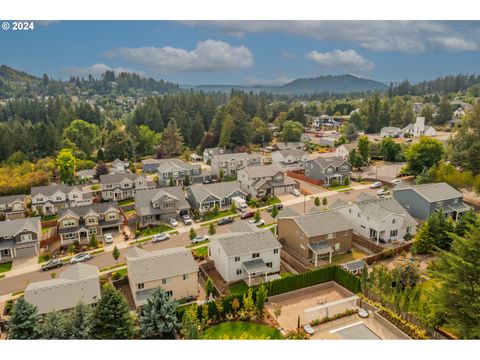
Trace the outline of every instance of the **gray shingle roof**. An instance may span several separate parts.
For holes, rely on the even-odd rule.
[[[183,247],[171,248],[149,252],[145,251],[137,251],[130,249],[126,254],[129,280],[134,284],[143,283],[155,280],[196,272],[198,271],[198,265],[191,252]]]
[[[330,157],[321,157],[321,156],[314,159],[310,160],[318,164],[321,168],[326,168],[330,166],[336,167],[340,166],[345,162],[349,163],[343,158],[338,156]]]
[[[117,184],[121,183],[124,179],[128,179],[132,181],[136,181],[140,176],[136,174],[130,173],[116,173],[112,174],[100,175],[100,180],[101,184]],[[145,179],[143,176],[142,177]]]
[[[360,259],[358,260],[356,260],[349,262],[341,264],[341,266],[346,268],[351,271],[353,271],[361,269],[366,265],[366,262],[364,260]]]
[[[279,153],[284,157],[288,157],[286,156],[291,155],[294,157],[298,158],[303,156],[303,155],[307,153],[302,149],[287,149],[283,150],[279,150],[278,153]]]
[[[411,189],[413,190],[430,202],[435,202],[450,199],[463,197],[462,193],[452,187],[446,183],[431,183],[419,185],[410,185],[402,183],[394,187],[393,191],[399,191],[405,189]]]
[[[190,186],[190,190],[196,200],[200,202],[204,199],[211,195],[220,199],[224,199],[236,191],[239,191],[246,195],[242,189],[241,191],[240,183],[236,181],[230,182],[223,182],[212,184],[205,184],[207,185],[198,184]]]
[[[242,169],[247,173],[248,177],[255,178],[259,178],[273,176],[282,170],[282,168],[280,164],[274,164],[270,165],[266,165],[248,166]]]
[[[211,163],[214,164],[220,162],[225,162],[231,160],[241,160],[259,158],[261,157],[259,155],[251,154],[244,152],[240,153],[231,153],[214,155],[211,159]]]
[[[95,303],[100,300],[101,295],[100,288],[98,267],[88,264],[78,263],[61,273],[58,278],[29,284],[25,290],[25,299],[37,307],[39,314],[44,314],[54,310],[63,310],[73,308],[81,301],[87,304]]]
[[[288,207],[284,207],[283,209],[278,212],[277,219],[279,218],[288,217],[298,216],[301,215],[301,214],[293,209]]]
[[[293,149],[299,148],[303,148],[304,146],[305,145],[301,142],[279,142],[275,144],[275,147],[280,150]]]
[[[16,195],[4,196],[0,197],[0,204],[9,204],[14,202],[17,201],[25,202],[25,198],[26,196],[22,194],[18,195]]]
[[[417,223],[413,217],[404,209],[398,201],[392,197],[390,198],[385,198],[369,200],[365,200],[357,203],[357,205],[362,213],[366,216],[381,220],[392,213],[396,213],[405,217],[405,226],[417,225]]]
[[[187,162],[181,160],[179,159],[174,158],[170,159],[163,159],[159,160],[159,164],[158,169],[159,172],[169,172],[176,171],[189,170],[198,168],[202,168],[200,164],[191,164]]]
[[[16,219],[5,221],[0,222],[0,237],[9,236],[14,236],[20,232],[25,229],[34,232],[38,232],[40,225],[40,217],[30,217],[32,218]]]
[[[212,239],[215,239],[223,249],[228,257],[236,256],[253,253],[276,248],[281,248],[281,245],[270,230],[263,229],[259,231],[230,233],[213,236]]]
[[[81,187],[79,186],[69,186],[62,184],[50,184],[52,185],[33,187],[31,189],[31,195],[34,196],[40,194],[44,196],[50,196],[60,190],[66,194],[70,192],[71,190],[76,189],[80,190],[81,192]]]
[[[98,214],[102,214],[109,210],[109,209],[113,209],[117,211],[120,211],[119,207],[117,202],[106,202],[102,203],[95,203],[88,205],[73,207],[60,209],[59,214],[59,219],[66,215],[70,214],[74,216],[83,217],[92,211]]]
[[[307,236],[312,237],[354,229],[353,227],[338,211],[328,211],[326,212],[318,212],[295,217],[292,219],[297,223]]]
[[[152,206],[152,201],[159,199],[164,196],[171,197],[175,199],[178,199],[179,203],[178,209],[186,209],[190,208],[190,207],[186,199],[181,186],[177,186],[175,187],[170,187],[154,189],[136,191],[135,196],[135,206],[136,212],[138,216],[142,216],[159,214],[161,212],[160,209],[154,208]]]

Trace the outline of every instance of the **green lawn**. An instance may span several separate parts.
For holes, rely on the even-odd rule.
[[[193,254],[198,257],[206,257],[208,254],[208,247],[206,246],[205,246],[195,249],[192,250]]]
[[[203,339],[237,339],[241,338],[256,339],[282,339],[283,337],[277,329],[264,325],[254,323],[238,321],[234,321],[232,322],[227,322],[212,326],[205,330],[203,334]]]
[[[248,291],[248,286],[244,281],[240,281],[230,285],[229,288],[230,293],[236,295],[241,295]]]
[[[135,203],[135,201],[132,197],[132,199],[126,199],[118,202],[119,207],[120,206],[124,206],[131,205]]]
[[[145,236],[150,236],[155,234],[172,230],[174,230],[173,228],[167,225],[163,224],[160,225],[140,230],[139,229],[141,238],[142,237]]]
[[[349,186],[343,185],[339,185],[337,186],[333,186],[325,188],[331,191],[346,191],[351,190],[351,187]]]
[[[131,210],[125,211],[125,215],[128,216],[133,214],[134,216],[136,212],[135,209],[133,209]]]
[[[233,211],[230,209],[227,210],[219,211],[217,215],[210,214],[206,214],[203,221],[209,221],[214,220],[228,216],[235,215],[237,211]]]
[[[186,248],[189,248],[201,245],[207,244],[211,241],[210,240],[207,240],[193,244],[192,243],[187,245],[186,244]]]
[[[12,262],[4,262],[6,263],[1,263],[0,266],[0,273],[3,273],[11,270],[12,264]]]
[[[58,214],[54,214],[52,215],[44,216],[40,219],[43,221],[45,221],[56,220],[58,218]]]
[[[332,263],[336,264],[340,264],[356,260],[361,259],[366,256],[367,256],[367,254],[357,249],[353,248],[351,252],[352,253],[345,253],[337,255],[332,256]]]

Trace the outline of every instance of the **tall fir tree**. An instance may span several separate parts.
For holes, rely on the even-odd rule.
[[[21,340],[38,339],[40,332],[38,326],[39,317],[35,306],[27,302],[24,297],[20,297],[15,304],[13,308],[9,323],[9,330],[8,335],[10,339]]]

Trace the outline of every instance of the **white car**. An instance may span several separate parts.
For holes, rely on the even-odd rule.
[[[153,243],[164,241],[169,239],[170,238],[169,234],[163,232],[158,234],[153,235],[152,240]]]
[[[397,185],[402,183],[403,182],[399,179],[393,179],[391,182],[392,184]]]
[[[312,335],[316,332],[315,331],[311,325],[310,324],[306,324],[304,327],[305,334],[306,333],[310,335]]]
[[[169,220],[167,220],[169,224],[173,227],[177,227],[178,225],[178,224],[177,220],[171,217],[169,218],[167,219]]]
[[[186,225],[190,225],[192,224],[192,220],[189,215],[183,215],[181,218],[184,224]]]
[[[249,221],[249,224],[252,224],[258,227],[264,225],[265,223],[266,222],[262,219],[261,219],[257,222],[253,219]]]
[[[382,183],[377,181],[378,182],[373,182],[375,183],[371,184],[370,188],[373,189],[379,188],[383,186]]]
[[[292,194],[295,196],[300,196],[301,194],[299,190],[298,189],[294,189],[291,191],[291,195]]]
[[[113,243],[113,237],[111,233],[105,233],[104,236],[104,242],[107,244],[109,244]]]
[[[377,195],[381,196],[386,195],[390,192],[387,190],[381,189],[377,191]]]
[[[204,235],[198,235],[193,239],[191,240],[192,244],[194,244],[208,240],[209,240],[208,236]]]
[[[70,260],[70,261],[71,264],[75,264],[79,262],[88,261],[90,258],[91,260],[91,255],[87,253],[80,253],[76,255]]]

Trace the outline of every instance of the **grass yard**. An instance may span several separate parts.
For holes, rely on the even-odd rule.
[[[253,339],[282,339],[283,337],[277,329],[264,325],[254,323],[238,321],[234,321],[232,322],[227,322],[212,326],[205,330],[203,334],[203,339],[246,339],[244,338]]]
[[[127,199],[119,201],[118,204],[120,206],[124,206],[131,205],[135,203],[135,201],[132,197],[132,199]]]
[[[4,262],[6,263],[1,263],[0,266],[0,273],[4,273],[10,271],[12,266],[12,262]]]
[[[173,228],[167,225],[163,224],[156,226],[147,228],[140,230],[139,229],[140,235],[140,237],[149,236],[159,233],[169,231],[174,230]]]
[[[337,185],[339,186],[334,186],[328,187],[325,189],[332,191],[348,191],[353,189],[349,186],[343,185]]]
[[[237,211],[233,211],[230,209],[227,210],[219,211],[217,215],[210,214],[206,214],[203,219],[203,221],[209,221],[214,220],[228,216],[235,215]]]
[[[52,214],[54,215],[43,216],[41,219],[41,221],[49,221],[58,219],[58,214]]]
[[[336,264],[340,264],[360,259],[364,258],[367,254],[353,247],[351,253],[345,253],[337,255],[334,255],[332,259],[332,263]]]
[[[125,210],[125,214],[127,217],[131,215],[135,215],[136,213],[135,209],[130,210],[126,211]]]
[[[239,282],[234,283],[229,286],[229,290],[231,294],[238,295],[242,295],[247,292],[249,288],[247,284],[243,281],[239,281]]]
[[[196,249],[193,249],[192,252],[194,255],[195,256],[200,257],[204,257],[208,256],[208,246],[204,246]]]
[[[186,244],[186,248],[189,248],[198,246],[202,245],[207,244],[211,241],[209,240],[204,240],[204,241],[193,244],[192,243],[187,245]]]

